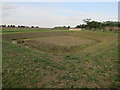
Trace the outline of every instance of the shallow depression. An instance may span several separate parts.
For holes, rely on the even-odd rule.
[[[46,43],[51,44],[62,46],[70,46],[68,47],[73,46],[75,46],[85,44],[90,44],[95,42],[95,40],[92,40],[84,38],[72,36],[67,36],[64,35],[60,36],[48,37],[38,38],[31,39],[37,41],[38,43],[42,42]]]

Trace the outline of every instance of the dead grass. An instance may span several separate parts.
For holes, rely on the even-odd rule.
[[[95,40],[91,40],[83,38],[72,36],[68,36],[62,35],[62,36],[48,37],[43,38],[39,38],[33,39],[33,41],[37,41],[39,43],[40,42],[44,42],[45,43],[57,45],[61,46],[65,46],[69,47],[83,44],[88,43],[93,43],[94,41]]]

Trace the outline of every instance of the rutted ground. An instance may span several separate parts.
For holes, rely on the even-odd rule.
[[[118,68],[117,64],[118,60],[117,39],[117,34],[113,33],[88,32],[39,32],[41,33],[27,34],[15,34],[3,35],[3,41],[4,39],[3,46],[3,87],[55,87],[53,88],[60,87],[66,87],[70,88],[75,87],[73,88],[80,87],[90,87],[117,87],[119,84],[117,75],[118,73]],[[50,54],[51,50],[46,50],[42,50],[42,49],[36,50],[40,47],[33,47],[33,44],[39,44],[37,43],[42,42],[47,43],[48,47],[48,48],[47,47],[43,45],[43,49],[46,47],[48,49],[50,48],[49,46],[53,41],[53,47],[57,46],[57,45],[61,47],[56,47],[56,49],[51,53]],[[64,47],[69,43],[70,48],[73,45],[75,48],[67,52],[61,53],[57,52],[62,48]],[[21,40],[22,38],[23,44],[21,43],[15,44],[11,43],[11,41],[16,40]],[[88,45],[84,47],[80,47],[80,40],[83,44],[87,43]],[[23,41],[25,38],[27,40]],[[65,42],[64,40],[69,40]],[[25,42],[27,42],[27,43],[25,46]],[[26,48],[26,46],[29,46],[29,47]],[[79,47],[75,47],[78,45]]]

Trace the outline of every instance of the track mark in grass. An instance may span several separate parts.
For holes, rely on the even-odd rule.
[[[68,55],[64,56],[64,59],[67,60],[80,60],[80,57],[75,56],[71,55]]]

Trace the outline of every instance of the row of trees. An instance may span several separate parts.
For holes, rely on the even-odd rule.
[[[60,30],[65,29],[69,29],[70,27],[71,26],[65,27],[67,26],[59,26],[57,27],[52,28],[55,29],[62,29]]]
[[[36,26],[30,26],[32,27],[28,26],[26,26],[20,25],[22,26],[18,25],[19,26],[11,25],[0,25],[0,27],[5,27],[18,28],[38,28],[42,29],[40,27]],[[52,28],[55,29],[59,29],[63,30],[68,29],[71,27],[69,26],[60,26]]]
[[[34,26],[28,27],[30,26],[26,26],[20,25],[22,26],[18,25],[18,26],[13,25],[0,25],[0,27],[12,27],[25,28],[39,28],[38,26]]]
[[[87,24],[81,24],[76,26],[76,28],[85,28],[86,30],[86,28],[91,30],[92,29],[104,29],[106,27],[116,27],[120,26],[120,22],[110,21],[103,22],[91,21],[91,19],[84,19],[83,22]]]
[[[107,21],[103,22],[93,21],[90,19],[85,19],[82,21],[86,24],[81,24],[76,26],[75,28],[80,28],[92,30],[91,29],[95,30],[98,29],[104,29],[108,28],[110,30],[111,29],[115,29],[119,27],[120,27],[120,22],[114,21]],[[25,28],[41,28],[37,26],[30,26],[32,27],[26,26],[20,25],[22,26],[18,25],[19,26],[11,25],[1,25],[0,27],[12,27]],[[52,28],[55,29],[62,29],[60,30],[64,29],[68,29],[71,27],[69,26],[59,26],[57,27]]]

